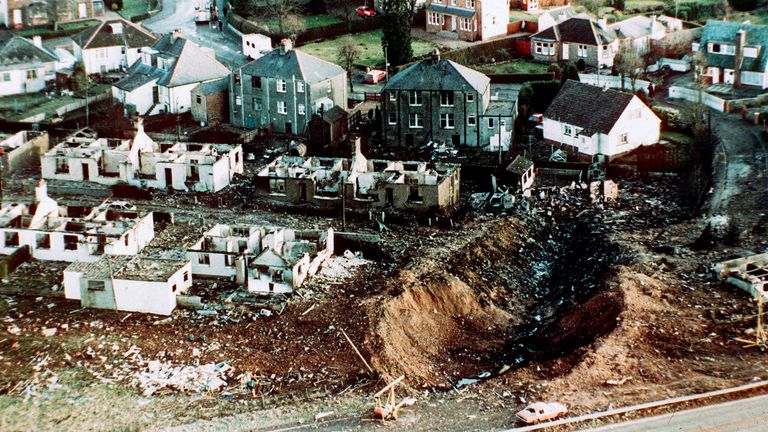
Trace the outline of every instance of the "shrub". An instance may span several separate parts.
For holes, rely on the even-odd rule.
[[[751,11],[757,7],[757,0],[729,0],[728,2],[731,7],[738,11]]]

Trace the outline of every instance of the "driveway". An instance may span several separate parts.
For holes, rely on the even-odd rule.
[[[169,33],[177,29],[182,29],[184,37],[203,47],[214,49],[217,59],[231,69],[237,68],[248,62],[248,58],[242,54],[240,38],[226,31],[222,32],[218,31],[218,24],[211,23],[199,25],[194,22],[195,8],[198,4],[205,4],[205,2],[196,0],[176,0],[172,1],[165,1],[163,9],[159,14],[143,22],[145,26],[154,32],[160,34]],[[223,1],[218,1],[219,16],[223,18]]]

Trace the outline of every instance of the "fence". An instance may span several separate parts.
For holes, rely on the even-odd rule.
[[[709,107],[718,111],[723,112],[727,110],[729,103],[725,100],[713,95],[707,93],[702,90],[697,90],[689,88],[676,86],[670,86],[668,92],[668,97],[674,99],[682,99],[691,102],[700,102]]]
[[[589,74],[579,74],[579,80],[583,83],[595,86],[613,88],[622,88],[621,80],[620,76]],[[650,84],[650,82],[642,80],[636,79],[634,83],[634,90],[642,89],[647,95]],[[632,80],[628,77],[624,77],[624,88],[626,89],[633,90]]]

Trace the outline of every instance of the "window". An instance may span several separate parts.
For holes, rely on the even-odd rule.
[[[409,94],[409,105],[416,106],[420,106],[422,103],[422,98],[421,91],[410,91]]]
[[[328,82],[327,91],[329,93],[333,92],[332,91],[332,81],[329,80]]]
[[[745,47],[743,52],[745,57],[750,58],[754,58],[758,57],[759,47]]]
[[[287,105],[285,101],[278,101],[277,104],[277,112],[280,114],[287,114]]]
[[[555,51],[554,47],[554,43],[536,42],[535,45],[535,53],[542,55],[550,56],[554,55]]]
[[[302,93],[305,91],[305,87],[304,82],[300,81],[299,80],[296,84],[298,93]]]
[[[262,108],[262,100],[259,98],[254,98],[252,104],[253,106],[253,110],[258,111],[260,111]]]
[[[500,120],[500,127],[502,128],[506,128],[506,120]]]
[[[57,158],[56,161],[56,168],[55,173],[58,174],[69,174],[70,169],[69,168],[68,158]]]
[[[285,180],[283,179],[271,179],[270,182],[270,193],[278,193],[280,194],[285,193]]]
[[[242,104],[242,100],[240,96],[236,96],[235,99],[235,103],[238,107],[239,106]]]
[[[396,93],[394,92],[389,92],[389,100],[391,101],[395,101],[397,100]]]
[[[3,81],[9,81],[11,80],[11,76],[10,73],[6,72],[2,74],[2,77]]]
[[[261,77],[257,76],[252,76],[251,79],[251,84],[252,88],[256,89],[260,89],[261,87]]]
[[[422,128],[423,126],[423,120],[421,114],[417,113],[410,113],[409,116],[409,127],[412,128]]]
[[[573,135],[573,131],[571,126],[567,125],[563,125],[563,135],[567,136],[571,136]]]
[[[429,12],[427,15],[428,23],[432,25],[441,25],[442,17],[442,15],[438,13],[434,12]]]
[[[240,84],[241,80],[241,78],[239,74],[233,74],[233,78],[234,84]]]
[[[488,119],[488,128],[492,129],[495,128],[495,119],[491,117],[489,118]]]
[[[206,266],[210,265],[210,255],[206,253],[198,253],[197,256],[197,263],[200,265],[206,265]]]
[[[9,232],[5,232],[5,247],[19,246],[19,237],[17,232],[13,231]]]
[[[50,244],[50,235],[48,234],[37,234],[36,236],[37,248],[40,249],[50,249],[51,245]]]
[[[454,93],[451,91],[441,91],[440,94],[440,105],[443,106],[454,106]]]
[[[579,57],[587,57],[588,47],[587,45],[579,44],[577,48],[578,56]]]
[[[74,235],[64,235],[65,250],[77,250],[78,248],[78,236]]]
[[[468,93],[466,96],[466,102],[470,103],[474,101],[474,94],[472,93]]]
[[[122,47],[121,48],[121,54],[124,55],[126,54],[126,47],[124,46]]]
[[[603,58],[608,58],[610,55],[609,46],[606,45],[602,47],[602,54]]]
[[[277,80],[276,84],[277,88],[276,92],[285,93],[286,91],[286,81],[284,80]]]
[[[282,282],[283,280],[283,271],[281,270],[275,270],[273,274],[272,275],[272,281],[277,282]]]
[[[456,0],[450,0],[450,2],[452,6],[456,6],[457,2]]]
[[[620,136],[620,141],[619,139],[620,144],[627,144],[628,142],[628,134],[626,133],[622,133]]]
[[[199,95],[197,95],[196,98],[196,102],[198,105],[202,104],[202,97]]]
[[[452,113],[442,113],[440,116],[440,120],[441,128],[446,129],[453,129],[454,127],[454,114]]]
[[[467,0],[466,3],[466,7],[470,9],[474,9],[475,5],[475,1],[473,0]]]
[[[303,104],[298,104],[297,110],[299,115],[304,115],[305,113],[305,105]]]
[[[175,284],[173,284],[171,288],[173,294],[174,292],[174,295],[177,291],[177,285]]]
[[[469,115],[467,119],[467,126],[473,127],[476,126],[476,116],[474,115]]]
[[[188,282],[190,279],[189,271],[185,271],[183,274],[183,280],[184,282]]]
[[[388,124],[393,125],[395,125],[397,116],[395,112],[389,112],[388,115]]]
[[[31,69],[33,70],[27,70],[27,79],[31,80],[32,79],[36,79],[38,76],[37,70]]]
[[[470,18],[460,18],[459,23],[460,30],[467,31],[472,31],[473,29],[473,20]]]
[[[87,290],[90,291],[104,291],[105,289],[105,285],[106,285],[104,280],[88,280],[87,283]]]
[[[422,198],[419,191],[419,187],[417,186],[410,186],[410,188],[408,200],[414,202],[422,202]]]

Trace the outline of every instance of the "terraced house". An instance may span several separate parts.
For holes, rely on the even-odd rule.
[[[291,41],[286,39],[282,41],[280,46],[256,60],[236,70],[231,74],[229,88],[230,118],[231,124],[248,129],[268,128],[279,133],[306,135],[308,125],[313,115],[323,110],[327,111],[335,106],[346,107],[347,100],[346,71],[341,67],[300,51],[293,49]]]
[[[594,67],[612,67],[614,58],[618,50],[619,43],[614,31],[607,29],[604,22],[598,23],[587,17],[577,16],[555,24],[551,27],[537,33],[531,37],[532,45],[532,55],[535,60],[547,62],[563,62],[584,60],[586,65]]]
[[[509,18],[509,0],[429,0],[426,7],[427,18],[426,25],[426,31],[432,33],[439,33],[443,35],[469,41],[486,40],[493,37],[506,35]]]
[[[708,21],[705,27],[699,42],[694,44],[693,49],[700,52],[705,58],[704,64],[699,72],[709,81],[713,84],[724,84],[736,87],[743,85],[754,86],[763,89],[768,88],[768,54],[766,50],[768,46],[768,27],[764,26],[743,23],[719,21]]]
[[[104,0],[7,0],[0,2],[0,17],[7,28],[21,28],[29,26],[43,25],[58,22],[63,22],[104,16]]]
[[[502,147],[510,142],[517,109],[516,101],[500,97],[492,90],[490,80],[486,75],[449,60],[441,60],[439,51],[434,50],[430,58],[419,62],[392,77],[382,90],[381,102],[382,114],[382,136],[385,143],[390,146],[418,147],[430,141],[448,143],[459,146],[493,149],[501,143]]]

